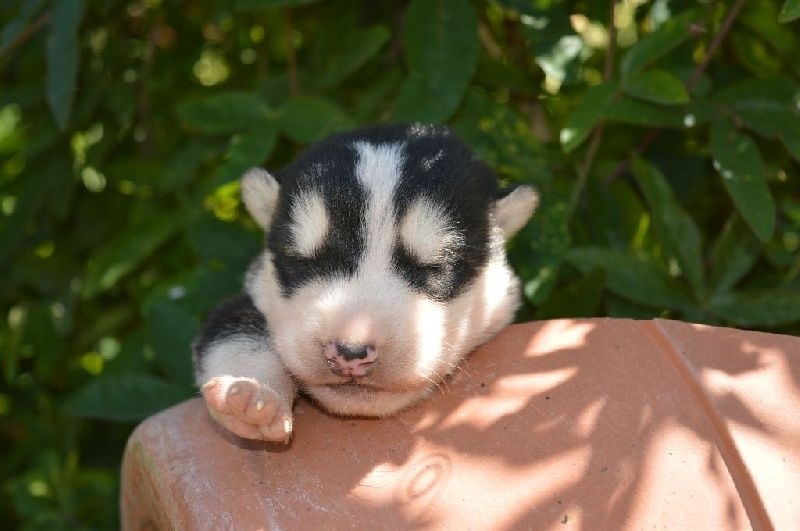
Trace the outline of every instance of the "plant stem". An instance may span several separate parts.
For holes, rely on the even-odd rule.
[[[784,276],[781,283],[782,285],[786,285],[793,281],[800,273],[800,250],[794,260],[794,261],[789,269]]]
[[[583,162],[577,169],[577,179],[571,194],[567,209],[567,213],[568,219],[571,219],[577,207],[601,144],[605,126],[604,122],[600,122],[595,128],[592,134]],[[613,76],[615,63],[616,43],[616,27],[614,23],[616,0],[611,0],[609,4],[608,27],[608,46],[605,61],[603,75],[604,82],[609,82]]]
[[[18,35],[15,39],[2,48],[0,48],[0,59],[2,59],[9,53],[32,37],[48,23],[50,18],[50,13],[46,12],[41,15]]]
[[[285,39],[287,50],[287,63],[288,71],[289,91],[291,96],[297,96],[298,92],[297,73],[297,61],[293,41],[293,32],[294,32],[290,10],[289,8],[284,8],[284,17]]]
[[[583,163],[577,169],[578,177],[572,191],[567,209],[567,218],[571,219],[577,207],[584,188],[601,143],[605,124],[601,121],[595,128],[589,143]]]
[[[148,36],[145,49],[138,91],[139,127],[143,130],[144,135],[140,144],[140,150],[143,155],[148,156],[152,156],[155,152],[155,147],[154,140],[152,136],[152,104],[150,92],[151,88],[152,72],[154,64],[156,48],[152,30]]]
[[[603,78],[605,82],[611,81],[614,71],[617,40],[617,29],[614,22],[615,16],[616,0],[610,0],[609,14],[608,47],[604,65]]]
[[[711,60],[721,46],[731,29],[736,19],[744,4],[744,0],[736,0],[732,7],[728,11],[722,25],[709,46],[708,50],[703,59],[693,70],[685,84],[688,91],[692,91],[709,65]],[[645,136],[627,158],[620,162],[615,168],[604,180],[606,184],[611,182],[616,178],[628,171],[633,158],[641,154],[648,149],[651,144],[657,139],[661,132],[661,128],[652,128]]]
[[[728,12],[719,30],[712,41],[703,59],[700,63],[693,71],[686,83],[687,90],[691,92],[708,66],[712,58],[721,46],[731,29],[736,19],[744,4],[744,0],[737,0]]]

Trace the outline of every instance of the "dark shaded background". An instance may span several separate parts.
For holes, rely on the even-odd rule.
[[[237,177],[249,166],[281,167],[310,142],[340,128],[397,120],[448,123],[494,167],[505,184],[530,181],[539,187],[544,201],[533,222],[511,243],[511,257],[524,282],[526,299],[519,320],[568,316],[662,317],[800,334],[800,96],[800,1],[623,1],[293,0],[10,0],[0,4],[0,426],[0,522],[23,529],[114,529],[117,525],[118,468],[123,444],[136,420],[192,395],[189,344],[209,306],[240,289],[243,270],[263,238],[239,202]]]

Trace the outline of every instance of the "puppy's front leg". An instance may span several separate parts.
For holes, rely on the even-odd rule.
[[[296,393],[295,384],[271,345],[265,318],[253,305],[251,299],[245,294],[222,303],[212,311],[206,320],[202,333],[194,345],[194,361],[196,382],[201,389],[212,417],[230,431],[243,438],[288,442],[292,432],[292,406]]]

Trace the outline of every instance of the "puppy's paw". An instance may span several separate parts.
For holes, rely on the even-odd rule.
[[[282,442],[286,443],[290,439],[292,431],[292,419],[291,406],[267,385],[254,379],[223,376],[209,379],[202,387],[202,392],[212,417],[231,432],[243,438]]]

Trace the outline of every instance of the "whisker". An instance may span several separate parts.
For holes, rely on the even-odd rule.
[[[472,375],[470,372],[459,364],[455,364],[443,359],[439,358],[435,358],[435,361],[441,363],[445,364],[449,366],[454,370],[458,370],[463,372],[467,376],[471,377]]]
[[[424,379],[430,382],[435,386],[438,388],[442,395],[443,396],[445,396],[445,391],[438,382],[426,376],[425,375]]]

